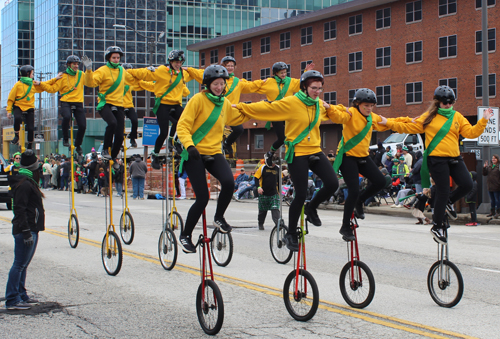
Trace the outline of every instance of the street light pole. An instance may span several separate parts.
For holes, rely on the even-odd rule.
[[[482,6],[481,10],[482,26],[482,40],[481,44],[482,48],[482,106],[489,106],[489,63],[488,59],[489,55],[488,46],[488,25],[487,4],[487,0],[482,0],[481,2]],[[487,212],[491,206],[490,203],[486,203],[488,199],[486,180],[484,180],[482,187],[482,202],[478,209],[478,213],[487,213]],[[490,146],[483,146],[482,159],[486,160],[491,158],[490,153]],[[498,129],[498,121],[497,124]]]

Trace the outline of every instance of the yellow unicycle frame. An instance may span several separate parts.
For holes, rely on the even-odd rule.
[[[134,221],[131,214],[130,210],[128,206],[128,195],[127,164],[127,157],[126,153],[127,149],[126,142],[126,137],[124,137],[123,143],[123,147],[124,157],[123,155],[124,163],[124,172],[123,176],[124,184],[124,191],[122,194],[122,214],[120,220],[120,234],[122,239],[125,244],[129,245],[133,242],[135,230]],[[126,134],[124,128],[124,136]]]
[[[25,127],[25,123],[27,116],[27,112],[22,112],[22,121],[19,133],[19,140],[21,151],[21,153],[24,153],[26,149],[25,144],[26,140]]]
[[[172,230],[178,230],[180,225],[181,232],[182,231],[184,224],[183,226],[183,221],[181,216],[176,207],[175,180],[175,153],[173,149],[172,152],[172,156],[171,160],[172,166],[172,193],[173,191],[172,197],[172,201],[170,211],[168,217],[170,219],[170,223]],[[168,198],[168,189],[167,187],[166,198],[167,200]],[[168,181],[168,177],[167,175],[167,179]]]
[[[79,227],[77,211],[76,212],[75,203],[74,188],[76,183],[75,179],[74,152],[75,148],[73,140],[73,131],[74,133],[73,124],[73,116],[74,106],[71,106],[71,125],[70,129],[71,147],[70,146],[71,154],[71,200],[70,215],[68,225],[68,239],[71,247],[76,248],[78,244],[79,238]]]

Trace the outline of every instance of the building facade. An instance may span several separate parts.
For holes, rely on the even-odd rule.
[[[299,78],[307,63],[314,62],[317,69],[325,75],[323,98],[327,103],[350,105],[356,88],[367,87],[376,92],[378,103],[375,112],[387,117],[408,116],[415,117],[426,111],[433,96],[434,89],[439,85],[448,85],[456,91],[457,101],[455,108],[467,117],[472,123],[476,122],[477,108],[482,102],[481,0],[459,0],[357,0],[303,15],[191,45],[188,49],[200,52],[200,63],[213,63],[208,56],[216,54],[223,55],[228,50],[233,50],[238,63],[235,75],[253,80],[269,77],[273,62],[282,61],[287,63],[292,77]],[[497,91],[497,70],[500,60],[496,51],[496,25],[500,18],[500,12],[495,0],[488,0],[488,22],[489,86],[487,90],[491,106],[498,106]],[[250,122],[245,125],[247,135],[239,140],[238,151],[252,157],[263,154],[275,139],[274,133],[263,130],[264,122]],[[336,149],[340,136],[341,127],[327,122],[322,128],[323,150]],[[258,101],[264,99],[262,95],[242,95],[242,101]],[[387,134],[374,134],[373,141],[384,139]]]

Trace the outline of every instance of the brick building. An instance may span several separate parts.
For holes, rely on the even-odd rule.
[[[455,89],[458,98],[455,108],[475,123],[477,107],[481,105],[482,92],[481,45],[481,0],[356,0],[313,12],[194,44],[188,46],[188,50],[199,51],[201,67],[216,62],[213,55],[223,56],[228,50],[233,51],[237,61],[236,76],[253,80],[269,77],[274,62],[283,61],[288,64],[291,77],[298,78],[307,63],[312,61],[325,77],[323,101],[349,105],[356,88],[369,87],[377,93],[378,104],[375,112],[387,117],[408,116],[417,116],[426,110],[436,87],[443,83]],[[238,142],[239,158],[261,157],[275,139],[274,132],[263,129],[265,122],[250,121],[244,125],[245,132]],[[496,72],[500,61],[496,52],[496,24],[500,18],[500,12],[495,0],[488,0],[489,93],[491,106],[498,106]],[[322,147],[325,152],[336,147],[340,138],[341,126],[326,121],[322,127]],[[242,101],[258,101],[266,98],[262,95],[248,94],[242,96]],[[373,141],[384,139],[387,133],[374,134]]]

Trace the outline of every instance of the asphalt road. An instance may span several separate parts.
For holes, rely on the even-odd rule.
[[[269,214],[264,232],[257,229],[257,204],[232,201],[226,214],[227,221],[235,227],[233,234],[235,250],[231,263],[226,267],[214,266],[216,281],[222,293],[225,309],[224,325],[218,336],[224,338],[288,338],[292,337],[331,338],[464,338],[469,337],[498,338],[498,318],[500,314],[500,274],[499,253],[500,227],[493,225],[475,227],[453,226],[450,230],[450,259],[459,267],[466,287],[461,302],[452,309],[442,308],[435,304],[428,293],[426,281],[429,268],[436,261],[437,247],[429,232],[429,226],[415,225],[415,219],[368,214],[366,219],[361,221],[358,233],[361,260],[370,267],[375,277],[376,289],[374,300],[366,309],[358,310],[349,307],[342,298],[339,288],[339,274],[347,259],[346,243],[342,241],[338,232],[342,215],[340,211],[322,210],[320,214],[324,227],[311,227],[307,239],[307,269],[314,277],[319,287],[320,307],[314,318],[305,323],[295,321],[286,311],[282,297],[283,282],[293,267],[293,260],[287,265],[276,264],[269,252],[269,234],[273,225]],[[37,251],[28,271],[27,289],[43,303],[31,312],[10,312],[0,309],[0,338],[192,338],[205,337],[196,317],[195,298],[200,279],[198,255],[180,253],[174,270],[165,272],[158,260],[157,245],[162,219],[161,200],[131,200],[129,206],[136,224],[136,237],[130,246],[124,245],[123,267],[116,277],[107,275],[102,266],[100,248],[105,229],[104,198],[87,195],[76,195],[81,234],[80,243],[76,249],[70,249],[66,234],[69,213],[67,192],[45,191],[46,231],[41,234]],[[5,286],[13,257],[13,242],[10,220],[13,212],[0,209],[0,286]],[[114,221],[118,226],[122,200],[114,198]],[[184,218],[192,201],[176,201],[179,211]],[[211,200],[207,209],[208,219],[212,219],[216,202]],[[202,232],[198,226],[193,235]]]

